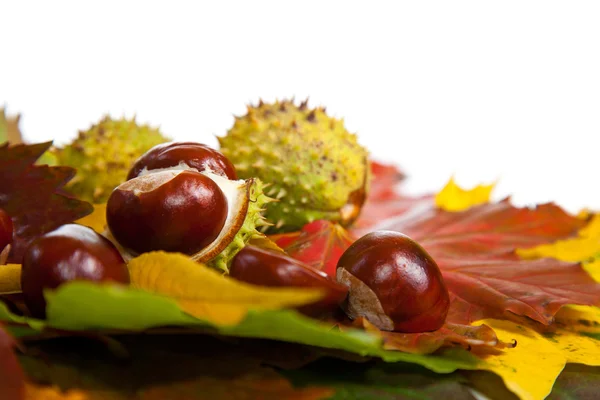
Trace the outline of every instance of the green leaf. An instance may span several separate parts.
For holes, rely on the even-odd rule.
[[[379,357],[388,362],[404,361],[421,365],[435,372],[448,373],[460,369],[476,369],[483,362],[462,349],[451,349],[435,355],[423,355],[384,350],[378,337],[359,330],[347,330],[341,331],[331,325],[310,319],[290,310],[250,310],[244,320],[234,326],[219,326],[193,317],[183,312],[173,299],[126,287],[110,285],[102,285],[86,282],[72,282],[61,286],[58,290],[46,292],[48,311],[47,327],[70,331],[96,330],[112,332],[116,329],[134,333],[156,327],[175,326],[198,328],[214,333],[230,336],[273,339],[344,351],[367,356]],[[34,328],[28,332],[19,327],[20,331],[14,334],[19,336],[38,334],[43,325],[39,320],[27,319],[13,315],[4,307],[0,307],[0,319],[29,324]]]

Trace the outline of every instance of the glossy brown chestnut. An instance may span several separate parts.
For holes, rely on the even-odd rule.
[[[6,211],[0,208],[0,253],[8,245],[12,243],[13,235],[13,224],[11,218]]]
[[[231,162],[221,153],[203,144],[192,142],[172,142],[157,145],[145,153],[135,162],[128,175],[127,179],[130,180],[140,175],[144,169],[148,170],[152,170],[175,167],[182,163],[201,172],[210,169],[213,173],[224,176],[231,180],[237,180],[235,168]]]
[[[235,279],[259,286],[282,287],[312,287],[325,289],[326,293],[325,297],[316,303],[302,307],[298,310],[304,313],[314,316],[335,310],[346,297],[348,290],[324,273],[309,266],[282,253],[253,246],[246,246],[235,256],[230,267],[230,276]]]
[[[355,242],[344,252],[337,265],[337,281],[349,288],[348,300],[344,305],[345,310],[350,318],[364,317],[383,330],[407,332],[423,332],[437,330],[444,324],[449,308],[449,294],[439,268],[434,260],[418,243],[401,233],[388,231],[378,231],[367,234]]]
[[[129,275],[127,267],[119,252],[111,242],[88,227],[72,224],[67,224],[38,238],[29,245],[24,254],[21,279],[21,285],[25,302],[32,315],[41,318],[45,316],[45,309],[46,303],[42,293],[44,289],[55,288],[66,282],[76,280],[99,281],[111,281],[129,284]]]
[[[111,233],[121,246],[136,253],[160,250],[185,253],[191,255],[201,250],[217,238],[225,223],[228,209],[226,197],[217,184],[207,176],[194,171],[184,170],[158,172],[137,177],[122,184],[113,191],[107,203],[107,223]]]

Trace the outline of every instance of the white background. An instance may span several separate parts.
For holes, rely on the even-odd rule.
[[[62,145],[107,112],[116,117],[137,115],[138,121],[159,125],[170,137],[216,144],[215,135],[223,135],[232,124],[232,114],[244,114],[246,103],[292,96],[299,100],[309,95],[312,105],[324,105],[335,117],[344,117],[348,128],[370,149],[374,158],[396,162],[411,178],[407,186],[412,193],[436,192],[453,174],[462,185],[499,180],[496,199],[511,194],[518,205],[555,200],[573,212],[583,207],[600,208],[599,156],[600,116],[600,1],[537,1],[349,2],[304,0],[296,2],[272,1],[212,1],[201,4],[172,1],[161,3],[122,1],[84,2],[0,1],[0,104],[6,104],[10,112],[23,114],[22,127],[28,141],[54,140]]]

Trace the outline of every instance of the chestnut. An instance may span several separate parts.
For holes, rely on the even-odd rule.
[[[243,248],[233,259],[229,273],[232,278],[252,284],[261,286],[280,287],[312,287],[324,289],[327,295],[316,303],[300,307],[299,311],[314,316],[335,310],[346,297],[348,292],[347,288],[339,284],[326,274],[280,252],[250,245]]]
[[[423,332],[436,330],[443,326],[449,309],[449,294],[438,266],[431,256],[417,243],[407,236],[397,232],[387,231],[376,231],[363,236],[351,245],[342,255],[338,262],[336,272],[338,281],[349,289],[348,301],[342,306],[350,318],[364,317],[382,330],[406,332]]]
[[[137,177],[122,184],[113,191],[108,200],[106,214],[108,227],[112,235],[121,246],[137,254],[157,250],[176,252],[192,255],[203,249],[217,238],[225,223],[228,211],[227,198],[217,183],[204,174],[189,170],[166,170]]]
[[[135,162],[128,174],[127,179],[129,180],[139,176],[144,170],[146,171],[176,167],[182,163],[200,172],[209,170],[213,173],[224,176],[231,180],[237,180],[235,168],[233,165],[222,153],[203,144],[192,142],[171,142],[158,145],[150,149]]]
[[[13,237],[13,224],[11,218],[6,211],[0,208],[0,265],[3,265],[8,257],[8,254],[10,250],[10,247],[7,247],[12,243]]]
[[[25,303],[32,315],[41,318],[45,317],[46,303],[43,294],[43,290],[49,288],[56,288],[66,282],[76,280],[99,281],[112,281],[125,284],[129,284],[129,275],[127,267],[119,252],[110,241],[97,233],[90,228],[75,224],[67,224],[34,240],[27,248],[23,258],[21,278],[21,286]]]

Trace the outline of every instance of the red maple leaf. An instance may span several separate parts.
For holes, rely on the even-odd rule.
[[[600,303],[600,288],[578,264],[561,262],[553,259],[529,260],[519,260],[514,249],[531,247],[571,236],[585,225],[586,221],[569,215],[556,205],[546,204],[533,208],[516,208],[507,200],[496,203],[477,206],[463,212],[449,212],[436,209],[431,199],[412,199],[412,204],[403,210],[396,205],[410,203],[411,199],[399,194],[382,196],[377,192],[374,197],[370,197],[360,218],[352,232],[358,237],[368,232],[381,229],[402,232],[420,243],[434,258],[440,267],[452,297],[452,303],[448,321],[461,324],[488,317],[509,316],[508,312],[521,316],[526,316],[544,324],[549,324],[560,307],[566,304],[583,304],[590,305]],[[382,209],[390,213],[386,218],[379,218]]]
[[[324,220],[318,220],[304,226],[300,231],[276,235],[269,237],[280,247],[293,257],[317,269],[321,270],[331,276],[335,278],[336,266],[338,261],[342,254],[355,240],[346,230],[337,224]]]
[[[12,217],[14,228],[13,242],[8,262],[20,263],[24,250],[31,241],[38,236],[53,230],[62,225],[73,221],[91,213],[94,209],[91,204],[61,194],[60,189],[75,175],[75,169],[68,167],[50,167],[46,165],[34,165],[35,161],[51,146],[52,142],[38,144],[9,146],[7,143],[0,146],[0,206]]]

